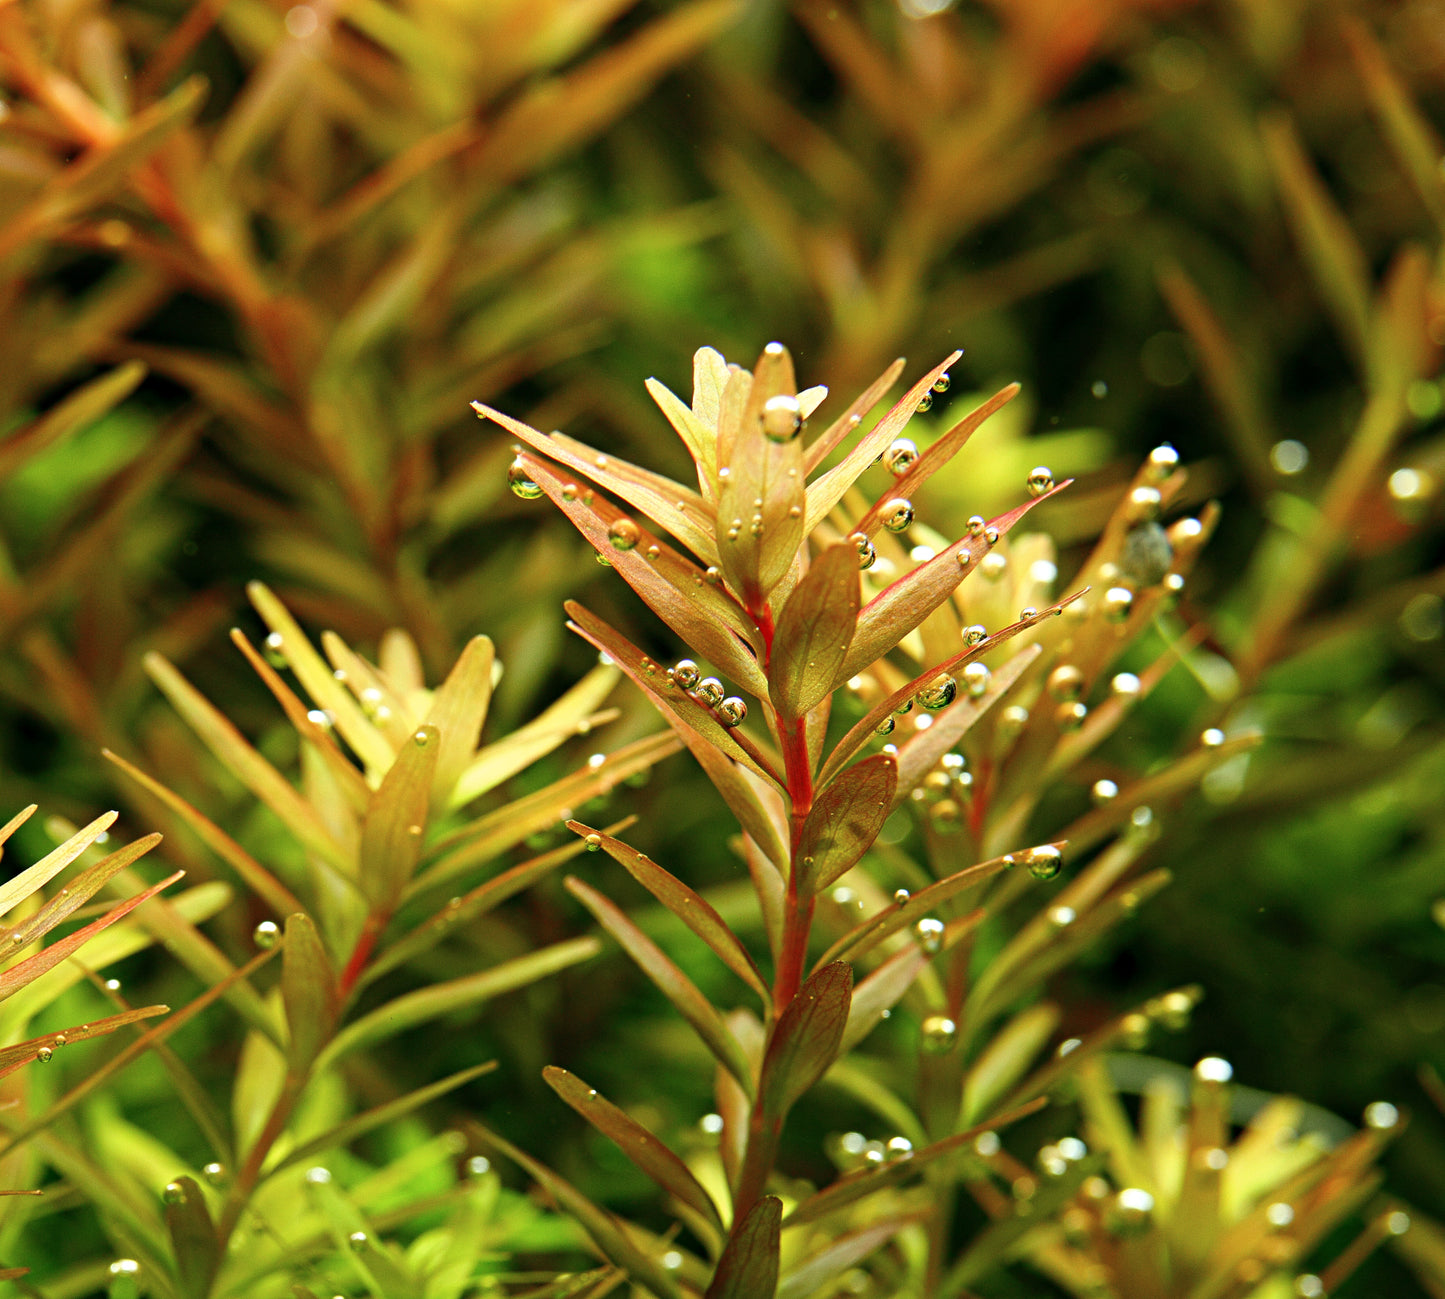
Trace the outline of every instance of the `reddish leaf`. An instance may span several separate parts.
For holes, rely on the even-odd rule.
[[[874,842],[893,805],[899,769],[892,755],[878,753],[847,768],[819,794],[803,825],[798,848],[799,892],[813,893],[828,886],[852,867]]]
[[[861,425],[863,419],[898,379],[906,362],[901,357],[889,365],[885,372],[851,403],[849,407],[805,451],[805,470],[810,475],[843,440]]]
[[[852,543],[845,541],[820,553],[788,599],[778,620],[768,672],[771,698],[780,715],[790,718],[802,716],[830,694],[852,638],[860,603],[857,551]]]
[[[779,1121],[794,1103],[822,1077],[837,1058],[848,1016],[853,981],[852,968],[840,960],[818,970],[804,984],[776,1022],[763,1062],[759,1090],[761,1106],[768,1116]]]
[[[194,1178],[182,1176],[172,1184],[180,1189],[180,1195],[167,1194],[165,1202],[165,1219],[176,1261],[180,1294],[189,1299],[204,1299],[210,1292],[221,1258],[220,1243],[202,1192]]]
[[[125,1011],[119,1014],[68,1028],[23,1042],[0,1048],[0,1079],[35,1059],[42,1049],[57,1050],[57,1039],[68,1045],[106,1035],[126,1025],[167,1013],[170,1007],[163,1005],[153,1005]]]
[[[705,1294],[705,1299],[772,1299],[776,1292],[780,1263],[780,1230],[782,1203],[776,1196],[765,1196],[758,1201],[731,1233],[713,1278]]]

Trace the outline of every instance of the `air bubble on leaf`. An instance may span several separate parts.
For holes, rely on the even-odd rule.
[[[957,1041],[958,1031],[956,1022],[950,1017],[939,1014],[926,1017],[920,1027],[921,1042],[924,1050],[932,1054],[943,1054],[953,1049]]]
[[[304,1179],[308,1184],[316,1186],[329,1184],[332,1180],[332,1175],[329,1169],[322,1166],[314,1166],[306,1171]]]
[[[835,904],[844,907],[850,907],[861,904],[856,892],[848,886],[841,886],[832,890],[831,899]]]
[[[766,437],[773,442],[784,443],[791,441],[801,432],[803,425],[803,413],[797,397],[789,394],[776,394],[764,403],[760,417],[762,429]]]
[[[1135,673],[1124,672],[1115,675],[1110,682],[1111,691],[1116,696],[1124,698],[1132,698],[1139,695],[1142,687],[1140,679]]]
[[[724,726],[733,727],[740,725],[745,719],[747,715],[747,706],[745,701],[737,696],[731,696],[723,699],[716,709],[718,719]]]
[[[368,1234],[363,1231],[354,1231],[348,1235],[348,1243],[353,1250],[359,1251],[365,1248],[371,1243]]]
[[[940,765],[946,772],[955,775],[966,767],[967,761],[963,754],[951,751],[944,754],[940,760]]]
[[[1020,611],[1019,620],[1026,622],[1037,617],[1038,613],[1037,607],[1031,606],[1026,606]]]
[[[926,563],[936,557],[936,552],[933,547],[926,545],[916,545],[909,550],[909,560],[916,564]]]
[[[893,441],[884,453],[882,458],[885,467],[894,477],[900,477],[907,473],[917,461],[919,456],[918,448],[912,440],[905,438],[900,438]]]
[[[38,1061],[43,1063],[48,1062],[53,1058],[53,1049],[48,1046],[43,1046],[37,1049],[36,1057]]]
[[[1403,1211],[1395,1210],[1386,1215],[1384,1222],[1385,1231],[1392,1236],[1400,1236],[1405,1234],[1410,1230],[1411,1222],[1408,1214]]]
[[[858,565],[860,570],[865,571],[872,568],[877,561],[877,554],[875,546],[867,538],[863,538],[862,543],[858,545]]]
[[[423,748],[429,745],[431,737],[429,731],[422,729],[415,732],[412,737],[413,742],[418,748]]]
[[[703,577],[704,581],[711,585],[715,586],[720,584],[722,580],[721,570],[716,566],[709,566],[704,570]]]
[[[1141,1188],[1132,1187],[1121,1189],[1117,1194],[1106,1220],[1108,1228],[1112,1233],[1124,1236],[1137,1234],[1148,1229],[1153,1213],[1155,1203],[1153,1195]]]
[[[949,390],[951,383],[951,379],[949,374],[946,370],[936,378],[931,386],[934,393],[943,394]]]
[[[1004,577],[1008,566],[1005,556],[996,553],[992,553],[985,556],[979,566],[979,571],[984,578],[995,583]]]
[[[696,686],[701,677],[700,671],[697,664],[693,660],[685,658],[679,660],[672,669],[672,677],[676,684],[684,690],[690,690]]]
[[[1026,480],[1026,486],[1030,496],[1039,497],[1053,490],[1055,482],[1051,469],[1046,466],[1036,466],[1029,474]]]
[[[1166,480],[1178,467],[1180,458],[1176,449],[1170,443],[1163,443],[1152,450],[1146,463],[1146,471],[1151,480],[1156,483]]]
[[[162,1193],[162,1200],[169,1205],[180,1205],[186,1201],[186,1188],[179,1181],[172,1181],[166,1185]]]
[[[561,492],[563,500],[570,503],[576,500],[578,493],[578,489],[576,483],[567,483],[562,487]]]
[[[1233,1069],[1229,1062],[1219,1057],[1204,1057],[1196,1063],[1194,1070],[1195,1077],[1203,1082],[1217,1084],[1227,1083],[1233,1077]]]
[[[273,631],[266,636],[263,642],[263,656],[271,667],[278,669],[286,668],[288,662],[284,650],[284,638],[281,633]]]
[[[966,525],[969,534],[976,537],[983,535],[987,527],[987,521],[981,515],[974,515],[969,518]]]
[[[1046,844],[1034,847],[1019,855],[1020,861],[1027,866],[1032,877],[1037,880],[1044,881],[1051,880],[1059,874],[1062,867],[1062,853],[1055,845]]]
[[[965,547],[955,552],[956,562],[960,568],[967,568],[971,562],[971,554]]]
[[[1088,1148],[1085,1142],[1077,1137],[1070,1136],[1062,1138],[1056,1143],[1056,1147],[1062,1157],[1071,1162],[1079,1162],[1087,1156]]]
[[[491,1160],[485,1156],[477,1155],[468,1159],[466,1165],[466,1172],[472,1176],[483,1176],[491,1170]]]
[[[953,702],[957,694],[957,681],[949,674],[943,674],[917,693],[917,700],[922,706],[932,711],[940,710]]]
[[[1188,1026],[1190,1016],[1195,1004],[1195,997],[1186,991],[1174,991],[1165,994],[1157,1000],[1157,1008],[1152,1011],[1156,1021],[1166,1028],[1175,1031],[1180,1031]]]
[[[323,730],[330,730],[334,725],[334,717],[329,711],[320,709],[311,709],[306,713],[307,720]]]
[[[916,731],[923,731],[929,729],[933,723],[933,717],[927,714],[921,714],[913,719],[913,726]]]
[[[693,692],[698,700],[710,708],[715,708],[723,699],[725,695],[725,689],[721,681],[714,677],[705,677],[697,683]]]
[[[901,906],[907,903],[911,898],[911,891],[905,888],[898,888],[893,895],[893,900],[895,904]]]
[[[722,1115],[715,1113],[709,1113],[702,1116],[698,1125],[701,1131],[705,1134],[712,1136],[721,1134],[725,1125]]]
[[[1137,1012],[1123,1016],[1119,1022],[1119,1031],[1121,1043],[1130,1050],[1142,1050],[1147,1044],[1152,1023],[1147,1016]]]
[[[609,541],[613,549],[620,552],[627,552],[633,550],[641,540],[641,532],[635,522],[624,516],[614,520],[609,527],[608,532]]]
[[[596,833],[589,833],[584,838],[584,843],[586,851],[591,852],[595,852],[601,849],[603,842],[601,835]]]
[[[1294,1293],[1302,1299],[1321,1299],[1325,1294],[1324,1286],[1320,1277],[1314,1274],[1305,1273],[1296,1277],[1294,1285]]]
[[[894,731],[896,724],[896,719],[891,715],[884,718],[875,728],[875,734],[884,735],[889,735]]]
[[[1366,1107],[1363,1114],[1365,1125],[1373,1129],[1383,1131],[1393,1129],[1399,1122],[1399,1111],[1395,1105],[1387,1101],[1375,1101]]]
[[[1057,565],[1053,561],[1045,559],[1040,559],[1032,562],[1028,571],[1030,580],[1042,586],[1047,586],[1051,584],[1057,579],[1058,573]]]
[[[519,459],[513,461],[509,467],[506,476],[508,485],[513,494],[524,500],[535,500],[543,495],[543,489],[535,482],[530,479],[528,471],[524,463]]]
[[[989,634],[986,628],[980,624],[974,624],[962,628],[962,640],[966,647],[973,648],[980,646],[987,640]]]
[[[908,1138],[901,1136],[894,1136],[888,1140],[885,1147],[887,1156],[890,1160],[906,1159],[911,1158],[914,1152],[913,1144]]]
[[[108,1268],[109,1274],[114,1277],[135,1277],[140,1271],[140,1265],[138,1261],[128,1258],[121,1258],[112,1262]]]
[[[885,503],[881,512],[881,520],[885,529],[892,533],[901,533],[914,521],[914,506],[909,500],[902,498],[893,498]]]
[[[962,673],[965,688],[968,695],[973,698],[979,698],[986,692],[991,680],[991,671],[986,665],[980,662],[972,662],[965,666]]]
[[[1294,1209],[1290,1204],[1281,1201],[1268,1205],[1264,1215],[1267,1223],[1273,1228],[1280,1229],[1289,1225],[1293,1222],[1295,1215]]]
[[[1000,538],[1000,531],[995,527],[990,526],[985,528],[983,535],[986,542],[989,546],[996,545]]]
[[[266,920],[256,924],[252,934],[254,945],[263,950],[268,950],[274,947],[280,938],[280,928],[274,921]]]
[[[935,917],[924,917],[915,923],[913,930],[916,939],[923,950],[930,955],[941,952],[945,931],[945,924]]]
[[[929,822],[935,831],[946,834],[955,832],[959,828],[962,818],[962,808],[954,799],[943,799],[929,807],[928,813]]]
[[[919,413],[924,413],[932,409],[933,401],[933,397],[931,392],[925,392],[919,399],[915,410]]]
[[[1132,490],[1128,498],[1127,513],[1131,521],[1138,523],[1157,521],[1162,504],[1162,497],[1157,487],[1142,485]]]
[[[975,1152],[981,1156],[989,1158],[997,1155],[1001,1149],[1001,1141],[996,1132],[987,1130],[978,1134],[973,1143]]]
[[[1088,714],[1086,706],[1077,701],[1060,704],[1055,713],[1055,720],[1061,730],[1069,731],[1074,730],[1081,726]]]
[[[1076,918],[1076,912],[1072,907],[1060,905],[1049,909],[1047,913],[1047,919],[1053,927],[1062,929],[1073,923]]]
[[[1038,1166],[1042,1172],[1051,1177],[1062,1177],[1068,1172],[1069,1166],[1067,1162],[1053,1145],[1047,1145],[1039,1149],[1036,1159]]]
[[[1225,733],[1220,728],[1208,728],[1200,735],[1200,742],[1203,747],[1214,748],[1222,746],[1226,739]]]
[[[223,1184],[226,1178],[226,1170],[224,1165],[218,1162],[208,1162],[201,1170],[202,1176],[207,1183],[213,1186],[219,1186]]]

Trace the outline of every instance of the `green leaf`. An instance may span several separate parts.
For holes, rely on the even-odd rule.
[[[290,1068],[300,1077],[331,1035],[336,1013],[336,991],[334,974],[314,924],[308,916],[298,913],[286,919],[281,988],[290,1034]]]
[[[706,496],[716,475],[714,430],[667,387],[654,377],[649,377],[644,384],[647,391],[682,440],[699,471],[700,488]],[[697,374],[698,363],[695,357],[694,366]]]
[[[909,944],[893,954],[858,984],[853,991],[841,1051],[844,1055],[868,1034],[910,989],[931,958],[919,944]]]
[[[802,1299],[815,1294],[846,1271],[867,1258],[903,1228],[926,1220],[928,1214],[915,1214],[888,1218],[836,1238],[810,1257],[797,1265],[784,1276],[777,1289],[777,1299]]]
[[[550,1066],[543,1070],[543,1078],[566,1103],[612,1141],[636,1167],[678,1200],[693,1209],[721,1235],[725,1233],[724,1225],[710,1196],[679,1157],[655,1136],[581,1080],[564,1069]]]
[[[596,836],[604,850],[627,869],[632,876],[697,935],[733,972],[756,992],[766,1005],[770,1001],[771,992],[746,948],[713,907],[699,894],[642,853],[605,832],[596,831],[578,821],[567,821],[567,827],[583,837]]]
[[[23,1042],[0,1048],[0,1077],[4,1077],[18,1068],[34,1060],[42,1049],[58,1050],[57,1039],[61,1045],[72,1045],[78,1042],[104,1036],[126,1025],[170,1012],[167,1005],[152,1005],[134,1009],[77,1026],[73,1026]]]
[[[969,1070],[965,1078],[961,1117],[964,1124],[976,1123],[987,1114],[988,1108],[1002,1097],[1023,1077],[1052,1035],[1060,1020],[1059,1008],[1051,1003],[1041,1002],[1019,1012],[987,1045]]]
[[[474,1127],[488,1144],[506,1155],[530,1174],[566,1212],[576,1219],[607,1258],[664,1299],[683,1299],[677,1284],[656,1260],[639,1247],[623,1223],[576,1190],[571,1184],[481,1124],[473,1123]]]
[[[768,1115],[780,1119],[807,1090],[819,1080],[838,1056],[848,1016],[852,989],[852,968],[845,962],[838,961],[826,966],[809,977],[777,1020],[764,1057],[759,1088],[762,1106]]]
[[[478,973],[420,989],[394,999],[343,1028],[322,1051],[313,1072],[320,1073],[354,1050],[371,1046],[409,1028],[532,983],[596,955],[601,946],[595,938],[587,937],[550,945]]]
[[[892,809],[898,778],[898,765],[891,754],[875,754],[846,769],[820,792],[802,827],[798,850],[800,893],[812,893],[829,886],[850,869],[872,845]]]
[[[409,742],[403,746],[379,787],[374,792],[360,832],[359,873],[361,885],[377,914],[389,914],[413,877],[421,852],[439,746],[437,729],[427,724],[417,729]]]
[[[493,643],[488,637],[479,635],[470,639],[455,664],[433,696],[425,721],[440,733],[431,798],[431,809],[440,812],[454,805],[453,796],[463,772],[473,759],[491,701],[495,655]]]
[[[986,531],[982,536],[968,535],[944,549],[936,556],[891,584],[860,611],[853,641],[835,680],[835,687],[883,657],[952,595],[964,578],[976,568],[979,560],[991,550]],[[991,521],[987,528],[1006,535],[1031,509],[1068,487],[1072,480],[1064,480],[1050,492],[1029,500]],[[969,556],[966,564],[960,564],[960,554]]]
[[[740,1224],[735,1224],[712,1280],[705,1294],[705,1299],[772,1299],[776,1293],[780,1264],[780,1230],[782,1203],[776,1196],[764,1196],[755,1203]]]
[[[657,945],[641,931],[629,917],[609,899],[576,877],[567,877],[566,888],[584,905],[689,1023],[720,1064],[724,1066],[749,1096],[753,1095],[753,1082],[747,1058],[740,1045],[711,1003]]]
[[[832,692],[837,675],[851,642],[860,604],[857,550],[847,541],[830,547],[817,556],[788,599],[778,620],[768,672],[772,700],[780,715],[791,719],[805,714]]]
[[[146,375],[146,367],[140,362],[130,361],[81,386],[27,426],[6,435],[0,443],[0,482],[5,481],[23,463],[102,418],[133,392]]]
[[[201,1189],[194,1179],[182,1176],[171,1185],[181,1188],[182,1195],[177,1199],[168,1193],[165,1205],[165,1218],[176,1260],[181,1299],[207,1299],[221,1260],[220,1244]]]

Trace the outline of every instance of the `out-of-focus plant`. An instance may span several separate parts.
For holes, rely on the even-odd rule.
[[[1018,1224],[959,1244],[952,1213],[961,1188],[990,1204],[972,1139],[985,1124],[1015,1120],[1105,1047],[1138,1032],[1131,1020],[1186,1015],[1195,995],[1182,989],[1148,1014],[1121,1017],[1034,1069],[1060,1022],[1057,1008],[1036,998],[1041,981],[1165,882],[1165,871],[1123,883],[1147,841],[1147,799],[1183,789],[1230,752],[1222,735],[1115,799],[1113,786],[1069,833],[1071,852],[1114,840],[1048,909],[1020,927],[1013,906],[1029,878],[1047,881],[1060,874],[1063,842],[1022,843],[1038,797],[1111,729],[1144,685],[1115,676],[1112,696],[1091,714],[1078,698],[1180,586],[1207,528],[1191,519],[1166,534],[1157,516],[1183,478],[1171,447],[1151,456],[1086,572],[1104,585],[1014,611],[1000,586],[1025,601],[1002,554],[1005,534],[1059,488],[1043,466],[1028,477],[1031,500],[991,520],[975,517],[960,541],[920,537],[912,497],[1018,389],[1010,386],[962,418],[923,453],[902,434],[910,418],[949,386],[945,360],[865,430],[864,420],[902,370],[898,362],[810,443],[801,432],[826,393],[798,390],[787,350],[770,343],[751,374],[706,348],[696,354],[691,407],[654,382],[648,388],[696,463],[697,489],[473,403],[523,442],[507,476],[524,500],[548,496],[694,655],[665,667],[580,604],[568,604],[572,625],[648,694],[735,814],[772,967],[766,976],[740,937],[691,885],[610,833],[569,821],[590,848],[607,851],[759,997],[760,1008],[723,1014],[619,905],[580,878],[567,885],[693,1027],[715,1062],[718,1153],[691,1166],[626,1112],[566,1070],[548,1069],[549,1084],[664,1190],[701,1251],[689,1253],[622,1223],[499,1135],[488,1139],[524,1165],[587,1229],[602,1253],[657,1295],[808,1296],[848,1278],[848,1293],[956,1295],[1011,1254],[1023,1229],[1058,1210],[1098,1162],[1082,1162],[1054,1187],[1017,1183]],[[787,1113],[826,1076],[897,1129],[872,1161],[821,1190],[786,1179],[779,1166]],[[929,834],[954,842],[937,879],[878,838],[899,806],[930,799]],[[855,1050],[905,997],[919,1021],[908,1063]],[[963,623],[952,601],[967,577],[983,583],[993,625]],[[1048,708],[993,707],[1008,692],[1035,701],[1045,682],[1055,698]],[[853,486],[880,459],[886,485],[870,499]],[[1041,555],[1022,580],[1039,593],[1054,579]],[[603,497],[610,490],[690,554]],[[743,725],[754,708],[765,719],[767,738]],[[834,710],[850,687],[864,707]],[[713,668],[752,698],[729,694]],[[1144,674],[1152,685],[1172,655]]]
[[[468,818],[464,811],[567,741],[616,715],[601,706],[619,674],[600,666],[532,723],[478,747],[499,666],[488,638],[474,637],[440,687],[426,688],[416,645],[403,634],[389,635],[374,666],[327,632],[322,657],[270,590],[256,584],[250,594],[271,631],[258,651],[239,630],[232,638],[282,706],[300,745],[300,785],[293,784],[164,658],[153,654],[146,664],[158,686],[226,769],[279,824],[255,854],[179,795],[115,753],[110,759],[177,818],[271,916],[255,926],[260,955],[239,969],[178,909],[153,923],[177,957],[210,987],[184,1018],[224,996],[244,1023],[228,1100],[219,1105],[180,1057],[166,1058],[176,1092],[200,1136],[207,1158],[190,1160],[172,1145],[179,1133],[143,1133],[117,1115],[94,1116],[100,1151],[87,1155],[73,1134],[54,1130],[55,1113],[7,1119],[13,1145],[46,1134],[36,1151],[102,1212],[118,1261],[111,1274],[140,1277],[154,1294],[289,1294],[294,1283],[344,1285],[349,1274],[394,1290],[436,1272],[459,1295],[488,1251],[537,1229],[538,1214],[499,1202],[496,1178],[456,1176],[466,1144],[454,1132],[424,1143],[368,1180],[349,1148],[381,1129],[394,1133],[416,1111],[495,1067],[479,1063],[411,1090],[369,1082],[354,1062],[399,1035],[458,1015],[593,956],[599,944],[587,937],[536,945],[504,937],[499,956],[454,978],[407,980],[403,971],[473,931],[479,920],[583,850],[576,842],[497,871],[489,865],[535,833],[677,748],[668,734],[635,741],[525,795]],[[28,941],[65,916],[154,841],[148,839],[97,864],[53,904],[15,929],[16,941]],[[16,900],[75,856],[108,823],[104,818],[10,886]],[[279,949],[280,981],[267,993],[251,982],[256,970]],[[105,1261],[70,1260],[62,1287],[105,1272]],[[55,964],[83,939],[78,934],[41,954]],[[347,1168],[345,1183],[316,1161],[329,1151]],[[22,1045],[46,1057],[65,1034]],[[106,925],[157,890],[151,889],[91,926]],[[155,1011],[151,1008],[90,1026],[102,1030]],[[383,1239],[395,1231],[410,1236],[409,1254]],[[289,669],[307,697],[304,702],[281,674]],[[418,1217],[434,1229],[417,1238]]]

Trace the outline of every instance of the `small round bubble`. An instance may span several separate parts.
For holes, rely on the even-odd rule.
[[[1399,1111],[1395,1105],[1387,1101],[1376,1101],[1365,1107],[1364,1118],[1366,1126],[1376,1130],[1388,1130],[1394,1128],[1399,1122]]]
[[[186,1188],[180,1182],[174,1181],[167,1184],[162,1193],[162,1200],[169,1205],[178,1205],[184,1203],[186,1199]]]
[[[273,948],[280,939],[280,928],[274,921],[266,920],[257,924],[253,931],[253,942],[259,948],[266,950]]]
[[[1051,470],[1046,466],[1038,466],[1031,470],[1026,480],[1026,486],[1030,495],[1036,497],[1043,495],[1054,489],[1055,481]]]
[[[883,464],[894,477],[901,477],[918,461],[919,453],[916,444],[910,439],[900,438],[893,441],[883,455]]]
[[[1233,1069],[1229,1062],[1219,1057],[1206,1057],[1197,1062],[1194,1071],[1196,1078],[1204,1082],[1222,1084],[1230,1081],[1233,1075]]]
[[[609,543],[614,550],[625,553],[634,549],[641,539],[641,532],[635,522],[625,517],[620,517],[612,522],[608,530]]]
[[[515,496],[525,500],[535,500],[543,495],[543,489],[531,479],[526,465],[519,459],[512,462],[507,471],[507,482],[510,489]]]
[[[584,838],[584,844],[587,851],[591,852],[595,852],[601,849],[603,842],[601,835],[596,833],[589,833]]]
[[[764,434],[771,441],[782,443],[789,442],[801,432],[803,425],[803,413],[797,397],[789,394],[779,394],[769,398],[764,404],[761,413],[761,423]]]
[[[685,690],[689,690],[696,686],[701,677],[700,671],[697,664],[693,660],[684,658],[678,661],[674,666],[672,672],[673,679],[678,686]]]
[[[986,692],[991,680],[991,671],[986,665],[980,662],[973,662],[966,665],[962,672],[963,681],[967,694],[973,698],[979,698]]]
[[[1026,864],[1032,877],[1037,880],[1044,881],[1051,880],[1059,874],[1062,867],[1062,853],[1056,846],[1046,844],[1031,848],[1021,856],[1021,860]]]
[[[943,674],[918,692],[917,698],[919,703],[929,710],[936,711],[953,702],[957,694],[957,682],[951,675]]]
[[[934,1054],[943,1054],[952,1049],[957,1040],[957,1023],[951,1018],[941,1014],[927,1016],[922,1022],[920,1029],[922,1044],[925,1050]]]
[[[714,677],[706,677],[699,681],[694,689],[694,693],[697,699],[709,707],[715,707],[720,704],[725,696],[725,689],[721,681]]]
[[[886,502],[881,509],[881,520],[885,529],[893,533],[903,532],[914,520],[914,507],[909,500],[902,498],[895,498]]]
[[[734,727],[740,725],[745,719],[748,712],[746,702],[738,696],[725,697],[718,705],[716,710],[718,719],[727,727]]]

